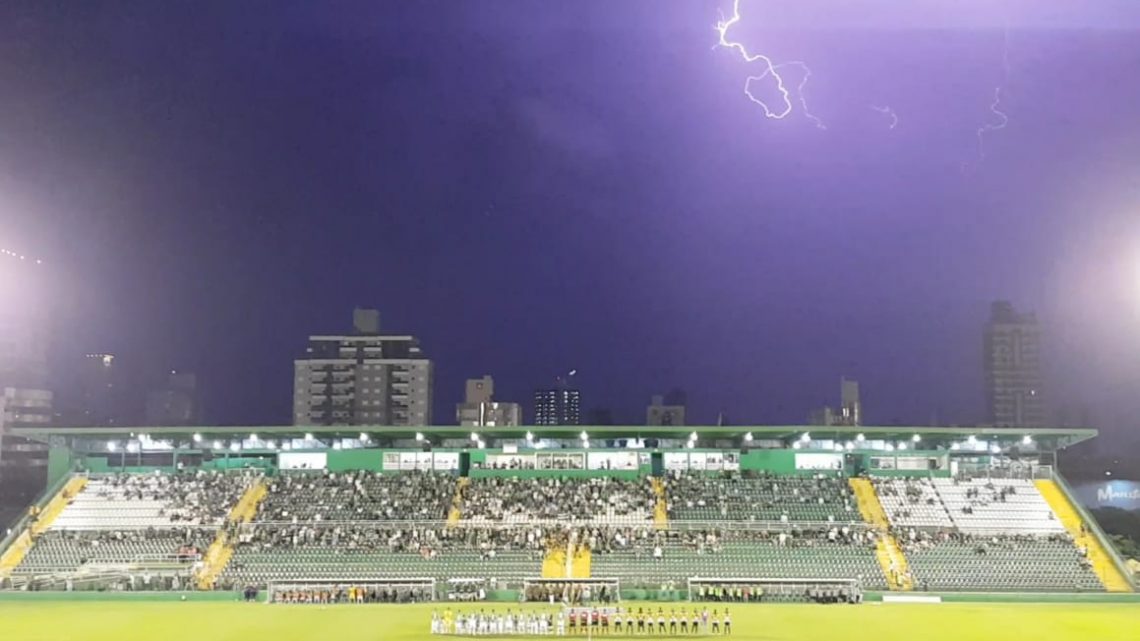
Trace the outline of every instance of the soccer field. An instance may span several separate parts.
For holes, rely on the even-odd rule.
[[[56,602],[0,602],[0,639],[26,641],[292,641],[408,640],[428,638],[432,605],[347,605],[329,606],[194,602],[130,603],[109,601],[76,603]],[[1136,641],[1140,625],[1140,606],[1129,604],[866,604],[858,606],[786,605],[733,606],[733,639],[773,641],[871,641],[951,641],[1037,639],[1044,641]],[[487,610],[504,611],[506,604],[480,604]]]

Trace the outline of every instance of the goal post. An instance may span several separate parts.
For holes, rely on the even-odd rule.
[[[313,578],[309,579],[287,579],[268,582],[265,597],[265,603],[301,603],[324,604],[353,603],[416,603],[436,600],[436,580],[432,578],[370,579],[361,578],[343,579],[330,579]]]
[[[809,603],[861,603],[863,599],[861,582],[857,579],[775,578],[765,577],[755,578],[692,577],[688,581],[688,593],[690,601],[754,603],[794,602]]]
[[[521,600],[531,602],[559,603],[572,605],[617,603],[620,599],[620,580],[616,578],[593,577],[589,578],[532,578],[524,579]]]

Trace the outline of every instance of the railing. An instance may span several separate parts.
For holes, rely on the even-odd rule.
[[[0,591],[91,591],[111,589],[123,589],[137,591],[163,591],[193,589],[190,573],[182,570],[168,571],[151,571],[141,575],[136,571],[109,569],[82,573],[62,571],[30,575],[14,575],[0,585]],[[147,575],[151,577],[150,581],[145,580]]]
[[[1028,480],[1041,479],[1046,480],[1054,478],[1053,469],[1051,465],[1034,465],[1022,467],[993,467],[979,464],[978,466],[966,465],[960,468],[954,478],[961,480],[996,479],[1021,479]]]
[[[134,525],[130,526],[119,524],[94,524],[80,527],[70,526],[52,526],[51,531],[58,532],[70,532],[131,531],[142,531],[150,529],[159,530],[176,530],[191,529],[215,531],[224,526],[223,519],[219,519],[219,523],[203,524],[188,521],[143,525]]]
[[[378,529],[413,529],[432,528],[445,529],[502,530],[537,527],[580,528],[598,527],[660,530],[651,517],[642,522],[602,519],[571,521],[556,519],[538,519],[508,522],[498,521],[460,521],[453,525],[444,520],[331,520],[294,522],[290,521],[259,521],[242,524],[242,530],[266,527],[308,527],[318,529],[341,527],[368,527]],[[861,530],[874,529],[874,525],[865,522],[860,519],[846,522],[808,521],[788,521],[680,520],[670,521],[668,530],[683,531],[717,529],[721,530],[748,531],[820,530],[845,526]]]

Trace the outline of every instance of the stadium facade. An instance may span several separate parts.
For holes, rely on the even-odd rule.
[[[1099,593],[1136,591],[1127,566],[1056,470],[1056,451],[1096,436],[1096,430],[797,426],[707,427],[538,426],[513,428],[259,427],[26,428],[21,436],[47,444],[49,488],[4,543],[0,580],[7,589],[101,589],[126,582],[135,590],[144,574],[155,588],[216,590],[265,589],[270,593],[411,594],[447,598],[578,598],[582,593],[622,598],[748,600],[825,600],[867,591],[892,595],[963,592]]]

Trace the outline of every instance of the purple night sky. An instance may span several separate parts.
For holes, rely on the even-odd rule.
[[[801,422],[813,406],[836,402],[840,374],[859,379],[871,424],[982,421],[981,326],[995,297],[1037,312],[1046,329],[1051,405],[1086,409],[1105,430],[1137,433],[1140,357],[1140,5],[1133,2],[866,2],[834,12],[835,2],[743,2],[735,37],[776,60],[804,60],[813,68],[806,98],[829,128],[820,131],[798,113],[769,121],[741,91],[751,68],[717,42],[716,22],[731,2],[263,2],[10,2],[0,9],[0,243],[50,258],[66,330],[60,352],[110,351],[146,370],[193,369],[205,387],[207,418],[216,423],[285,423],[290,417],[292,363],[310,334],[348,329],[353,305],[379,307],[386,329],[416,334],[436,364],[436,421],[451,422],[464,378],[492,374],[501,400],[529,401],[531,390],[576,367],[585,407],[611,407],[619,420],[641,422],[651,393],[687,389],[693,421],[712,422],[721,409],[735,422]],[[1003,26],[1008,23],[1011,73],[1002,95],[1009,126],[987,136],[986,159],[978,164],[975,135],[1002,75]],[[900,116],[897,128],[869,106],[887,104]]]

